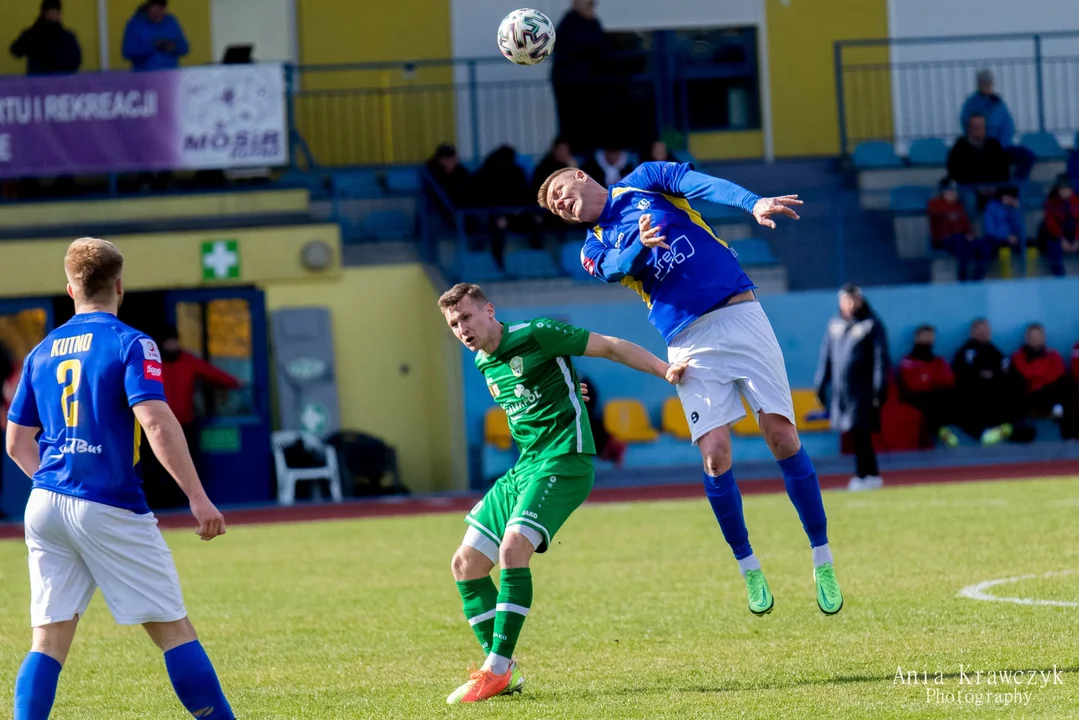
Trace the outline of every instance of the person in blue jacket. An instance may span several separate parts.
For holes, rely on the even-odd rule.
[[[984,232],[990,247],[1005,248],[1003,247],[1015,248],[1019,254],[1021,266],[1025,273],[1027,239],[1024,216],[1021,208],[1017,188],[1007,185],[999,191],[998,197],[989,202],[985,210],[983,221]],[[1010,269],[1008,265],[1002,268],[1006,276]]]
[[[983,69],[977,73],[977,91],[968,97],[962,107],[960,115],[960,127],[965,133],[972,115],[983,115],[986,119],[986,136],[998,140],[1008,155],[1016,180],[1024,180],[1028,178],[1035,159],[1033,154],[1028,148],[1015,144],[1014,139],[1016,131],[1012,116],[1005,102],[994,90],[994,76],[991,70]]]
[[[167,12],[167,0],[147,0],[128,22],[125,29],[123,45],[123,56],[132,63],[132,67],[136,71],[175,69],[179,66],[179,59],[188,53],[190,47],[179,23],[175,17]]]

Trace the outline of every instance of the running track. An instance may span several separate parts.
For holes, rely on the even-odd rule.
[[[252,508],[224,508],[226,519],[230,525],[283,523],[414,515],[467,511],[475,504],[478,494],[452,496],[396,497],[350,501],[339,504],[322,503],[289,507],[271,506]],[[1060,461],[994,466],[975,466],[894,471],[887,473],[887,486],[956,482],[1022,479],[1079,475],[1079,461]],[[699,483],[598,487],[591,494],[588,502],[622,502],[693,498],[702,496]],[[752,480],[739,484],[743,494],[753,494],[785,492],[783,480]],[[193,521],[187,513],[172,512],[158,515],[160,528],[191,528]],[[0,539],[22,538],[23,531],[20,523],[0,523]],[[844,488],[850,476],[832,475],[821,477],[822,489]]]

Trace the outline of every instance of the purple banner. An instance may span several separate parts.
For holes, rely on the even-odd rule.
[[[68,76],[0,79],[0,178],[158,170],[213,169],[287,164],[288,150],[283,69],[278,63],[187,68],[173,71],[92,73]]]

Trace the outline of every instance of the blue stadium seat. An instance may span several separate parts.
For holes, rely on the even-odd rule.
[[[565,274],[574,279],[592,279],[590,274],[585,270],[581,262],[581,246],[571,241],[563,244],[560,254],[560,260],[561,268]]]
[[[1066,156],[1055,136],[1047,132],[1039,132],[1037,133],[1027,133],[1022,135],[1020,139],[1020,144],[1032,151],[1038,160],[1063,160]]]
[[[922,186],[899,186],[889,191],[889,209],[895,212],[913,214],[926,212],[928,203],[934,193],[934,188]]]
[[[480,282],[502,280],[506,279],[505,273],[498,267],[489,251],[482,251],[465,253],[462,259],[462,280],[469,282]]]
[[[778,261],[772,252],[769,243],[765,240],[757,238],[746,239],[731,244],[740,263],[745,266],[764,266],[777,265]]]
[[[415,219],[411,214],[397,210],[384,210],[369,213],[362,218],[361,225],[361,233],[365,238],[378,240],[399,239],[410,239],[415,237]]]
[[[352,170],[348,171],[340,171],[333,173],[332,178],[334,193],[336,197],[366,198],[381,197],[383,193],[376,174],[372,171],[366,170]]]
[[[910,164],[916,166],[942,166],[946,165],[949,148],[941,138],[922,138],[912,142],[909,150],[908,157]]]
[[[412,194],[418,194],[421,190],[421,182],[419,173],[417,168],[411,167],[407,168],[392,168],[386,171],[386,185],[388,190],[393,193]]]
[[[535,157],[521,153],[518,153],[516,157],[516,163],[525,171],[526,177],[531,182],[535,170],[536,162]]]
[[[524,250],[507,253],[505,257],[505,264],[506,274],[513,278],[540,278],[555,277],[559,275],[559,270],[551,254],[545,250]]]
[[[860,170],[867,169],[878,169],[899,168],[903,167],[903,162],[896,154],[892,144],[884,141],[870,141],[861,143],[855,148],[852,157],[855,168]]]
[[[1043,185],[1039,183],[1026,182],[1019,185],[1020,197],[1022,207],[1028,210],[1034,210],[1041,209],[1044,205],[1047,195],[1047,193]]]

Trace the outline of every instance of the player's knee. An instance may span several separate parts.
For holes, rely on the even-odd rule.
[[[781,415],[771,414],[761,414],[761,429],[767,443],[775,458],[781,460],[792,456],[797,453],[801,445],[800,439],[795,425],[787,418]]]
[[[48,656],[54,659],[62,665],[65,663],[74,635],[78,620],[73,620],[40,626],[33,629],[33,637],[31,650]]]
[[[732,454],[728,428],[718,428],[704,436],[697,442],[702,456],[705,472],[713,477],[717,477],[728,471],[732,466]]]
[[[499,550],[500,565],[505,569],[528,567],[530,560],[536,549],[531,540],[524,535],[515,531],[511,531],[506,533]]]
[[[171,622],[149,622],[142,625],[154,643],[164,652],[199,639],[189,618],[185,617],[179,620]]]

